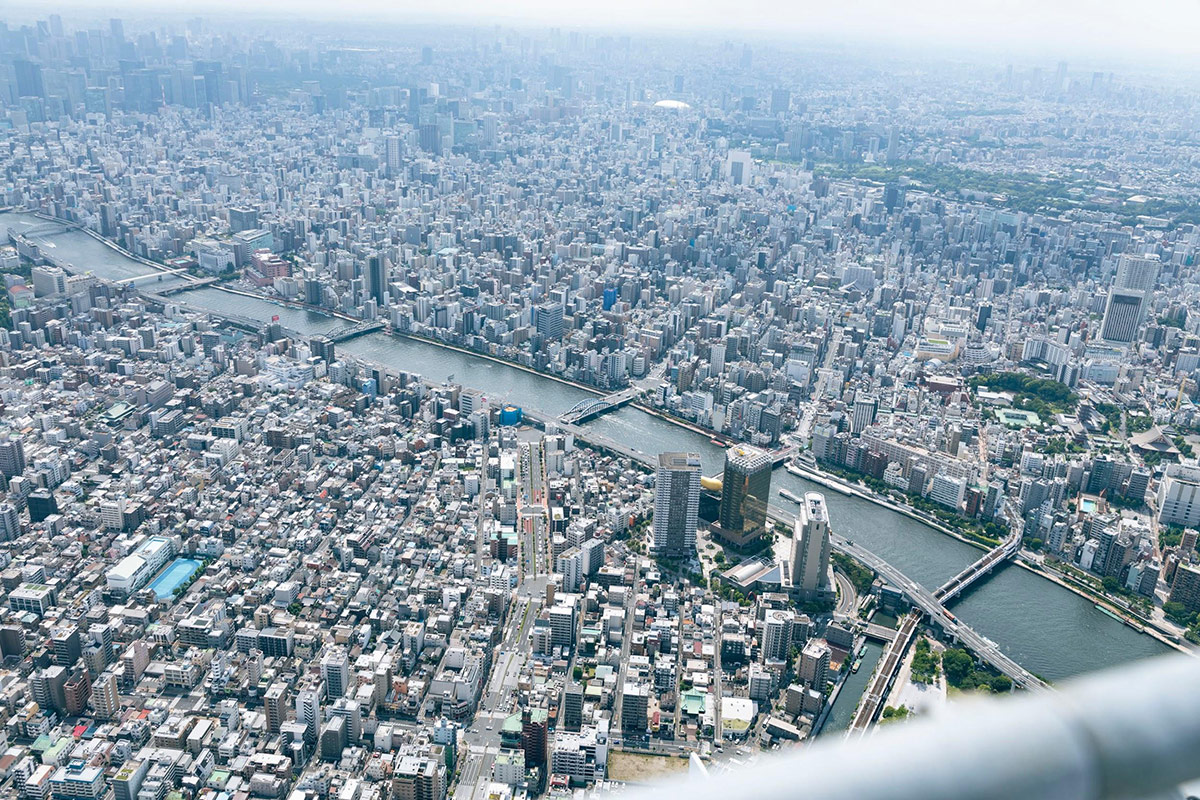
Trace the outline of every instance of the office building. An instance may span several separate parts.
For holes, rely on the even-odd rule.
[[[626,682],[623,688],[621,699],[621,730],[627,734],[634,735],[644,734],[648,729],[649,686],[645,684]]]
[[[878,400],[875,396],[859,395],[855,400],[851,428],[853,434],[860,433],[875,422],[878,408]]]
[[[14,611],[22,612],[29,611],[41,616],[57,601],[53,587],[44,584],[28,583],[23,583],[10,592],[8,599],[9,608]]]
[[[257,210],[251,208],[237,207],[231,207],[228,211],[231,232],[236,233],[251,230],[257,230],[259,226]]]
[[[25,506],[29,511],[29,522],[41,522],[59,512],[59,504],[54,498],[54,493],[44,489],[37,489],[37,492],[30,492],[29,497],[25,499]]]
[[[24,58],[20,58],[12,60],[12,67],[15,78],[17,96],[20,98],[27,97],[45,98],[46,94],[41,64]]]
[[[564,331],[564,316],[563,307],[556,303],[546,303],[536,307],[536,333],[545,340],[556,340],[561,339]]]
[[[380,310],[386,306],[387,284],[387,272],[383,255],[368,255],[366,269],[366,277],[367,293],[370,298],[374,299]]]
[[[1101,327],[1101,338],[1108,342],[1119,344],[1131,344],[1139,334],[1148,301],[1146,293],[1138,290],[1113,287],[1110,291],[1107,299]]]
[[[562,726],[565,730],[577,731],[581,729],[583,718],[583,688],[578,682],[570,681],[563,690],[562,711]]]
[[[930,485],[929,499],[957,512],[962,505],[966,494],[967,485],[965,480],[939,473],[935,475]]]
[[[54,663],[61,666],[72,667],[82,654],[82,643],[78,628],[70,625],[65,625],[53,629],[51,635]]]
[[[345,720],[345,740],[350,744],[356,744],[361,740],[363,729],[362,707],[358,701],[352,698],[342,697],[335,701],[329,711],[330,719],[341,718]]]
[[[699,507],[701,472],[701,462],[698,454],[689,453],[668,452],[659,455],[656,473],[656,483],[653,525],[653,550],[656,555],[669,556],[680,556],[694,553]]]
[[[720,535],[740,547],[758,538],[767,528],[767,509],[770,497],[772,462],[768,453],[756,448],[741,445],[728,449],[726,456],[718,518]]]

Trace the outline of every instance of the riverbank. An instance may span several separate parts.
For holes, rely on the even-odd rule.
[[[530,367],[519,362],[482,352],[475,351],[434,338],[397,330],[389,325],[384,332],[398,338],[406,338],[517,369],[538,377],[553,380],[561,384],[599,396],[605,396],[604,390],[576,381]],[[357,323],[363,321],[350,315],[324,308],[221,285],[206,287],[282,306]]]
[[[1161,627],[1152,620],[1147,620],[1133,615],[1125,609],[1113,603],[1110,598],[1063,574],[1044,566],[1028,561],[1024,558],[1018,558],[1015,564],[1028,571],[1038,575],[1083,598],[1094,602],[1132,629],[1150,637],[1173,649],[1195,656],[1199,655],[1196,650],[1170,637],[1178,635]]]
[[[1173,632],[1161,628],[1151,620],[1144,620],[1132,615],[1126,610],[1112,603],[1111,599],[1061,575],[1043,566],[1036,565],[1023,558],[1019,558],[1014,561],[1018,567],[1049,581],[1085,599],[1098,604],[1131,629],[1148,636],[1173,649],[1197,656],[1195,651],[1170,638]],[[873,492],[846,482],[837,476],[789,462],[784,466],[790,473],[848,495],[862,499],[908,517],[978,549],[987,550],[986,545],[959,534],[949,527],[933,522],[911,509],[880,497]]]
[[[172,272],[169,267],[137,255],[111,240],[79,223],[75,223],[57,218],[39,211],[30,211],[29,214],[38,218],[61,225],[68,230],[73,230],[81,232],[112,250],[131,260],[160,272],[167,272],[173,275],[178,275],[189,281],[193,277],[184,273]]]
[[[537,369],[513,360],[474,350],[431,337],[396,330],[389,326],[385,332],[399,338],[406,338],[517,369],[540,378],[544,378],[602,397],[608,394],[602,389],[551,373]],[[733,446],[737,442],[725,434],[685,420],[662,410],[635,400],[628,405],[684,429],[706,437],[724,447]],[[355,322],[362,321],[341,312],[222,285],[215,285],[210,288],[282,306]]]
[[[657,408],[634,401],[628,405],[650,415],[657,417],[667,422],[702,436],[707,436],[713,442],[727,448],[738,443],[725,434],[690,422]]]
[[[962,534],[922,514],[916,510],[881,497],[869,490],[851,484],[836,476],[788,461],[784,467],[793,475],[830,488],[845,495],[862,499],[907,517],[977,549],[987,551],[991,549],[983,543]]]

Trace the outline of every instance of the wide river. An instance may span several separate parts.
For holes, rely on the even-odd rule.
[[[1025,570],[1010,566],[983,582],[956,602],[954,613],[1028,670],[1053,681],[1169,650],[1164,645],[1125,626],[1097,610],[1091,602]],[[979,556],[980,552],[927,526],[869,502],[828,491],[778,468],[773,477],[773,494],[784,487],[798,494],[811,489],[825,492],[833,529],[871,550],[920,583],[933,589]],[[560,414],[588,394],[582,390],[502,364],[419,341],[375,333],[337,345],[339,351],[439,381],[453,375],[455,382],[481,391],[494,402],[506,401],[542,412]],[[612,439],[648,453],[671,450],[699,452],[708,475],[721,471],[724,451],[705,437],[634,408],[627,407],[587,424]],[[285,327],[307,334],[315,334],[346,323],[314,313],[210,288],[188,292],[173,298],[191,305],[268,322],[276,314]],[[152,271],[78,231],[64,231],[39,238],[54,243],[54,258],[101,277],[120,278]],[[0,237],[6,237],[8,226],[17,231],[44,223],[28,214],[0,213]],[[775,495],[774,502],[791,512],[791,504]]]

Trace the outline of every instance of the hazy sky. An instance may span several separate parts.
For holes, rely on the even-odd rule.
[[[63,5],[85,6],[94,13],[129,14],[140,8],[156,12],[199,13],[218,10],[257,14],[279,13],[323,19],[384,18],[396,21],[445,21],[479,24],[495,22],[636,29],[700,29],[740,36],[754,34],[778,37],[828,37],[846,41],[890,41],[902,45],[950,44],[959,49],[1069,56],[1086,53],[1120,62],[1179,60],[1191,64],[1200,61],[1200,0],[817,0],[582,0],[506,0],[497,3],[478,0],[272,0],[132,0],[113,2],[66,0]],[[49,0],[40,4],[42,15],[58,4]]]

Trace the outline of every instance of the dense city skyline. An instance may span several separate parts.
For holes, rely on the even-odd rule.
[[[727,25],[716,4],[692,7],[695,36],[647,31],[683,6],[610,5],[604,29],[550,23],[550,4],[530,0],[506,11],[543,24],[488,24],[483,5],[456,8],[472,24],[343,24],[231,14],[71,11],[0,18],[0,796],[36,799],[579,800],[676,776],[760,775],[816,745],[917,732],[983,694],[1000,707],[1036,707],[1082,674],[1200,645],[1200,98],[1183,62],[1162,76],[1140,50],[1166,23],[1123,5],[1008,6],[969,11],[936,1],[898,9],[871,1],[809,15],[819,45],[786,39],[797,18],[751,2]],[[1123,37],[1100,63],[1052,40],[1085,15],[1082,49]],[[985,27],[998,49],[920,51],[924,35],[963,48]],[[1165,58],[1196,20],[1180,13],[1157,54]],[[772,18],[775,38],[741,35]]]
[[[900,5],[882,0],[859,0],[835,5],[812,3],[783,5],[757,0],[739,4],[735,12],[718,2],[612,0],[566,4],[540,0],[519,0],[499,6],[481,1],[461,2],[435,9],[423,2],[370,0],[345,8],[311,0],[266,0],[249,9],[233,0],[206,0],[200,3],[132,1],[122,5],[131,13],[152,14],[156,20],[206,14],[218,22],[223,16],[251,23],[333,21],[352,26],[375,22],[404,26],[570,26],[583,31],[661,35],[687,34],[749,36],[770,45],[842,46],[864,43],[899,53],[944,54],[982,61],[1006,52],[1009,58],[1076,58],[1098,66],[1192,72],[1199,65],[1192,42],[1200,33],[1200,7],[1176,0],[1153,0],[1135,5],[1114,0],[1041,3],[1035,0],[966,4],[943,0],[924,0]],[[65,12],[83,18],[105,19],[113,13],[113,7],[82,0],[59,6]],[[31,21],[44,14],[42,6],[16,3],[10,12],[12,20]]]

